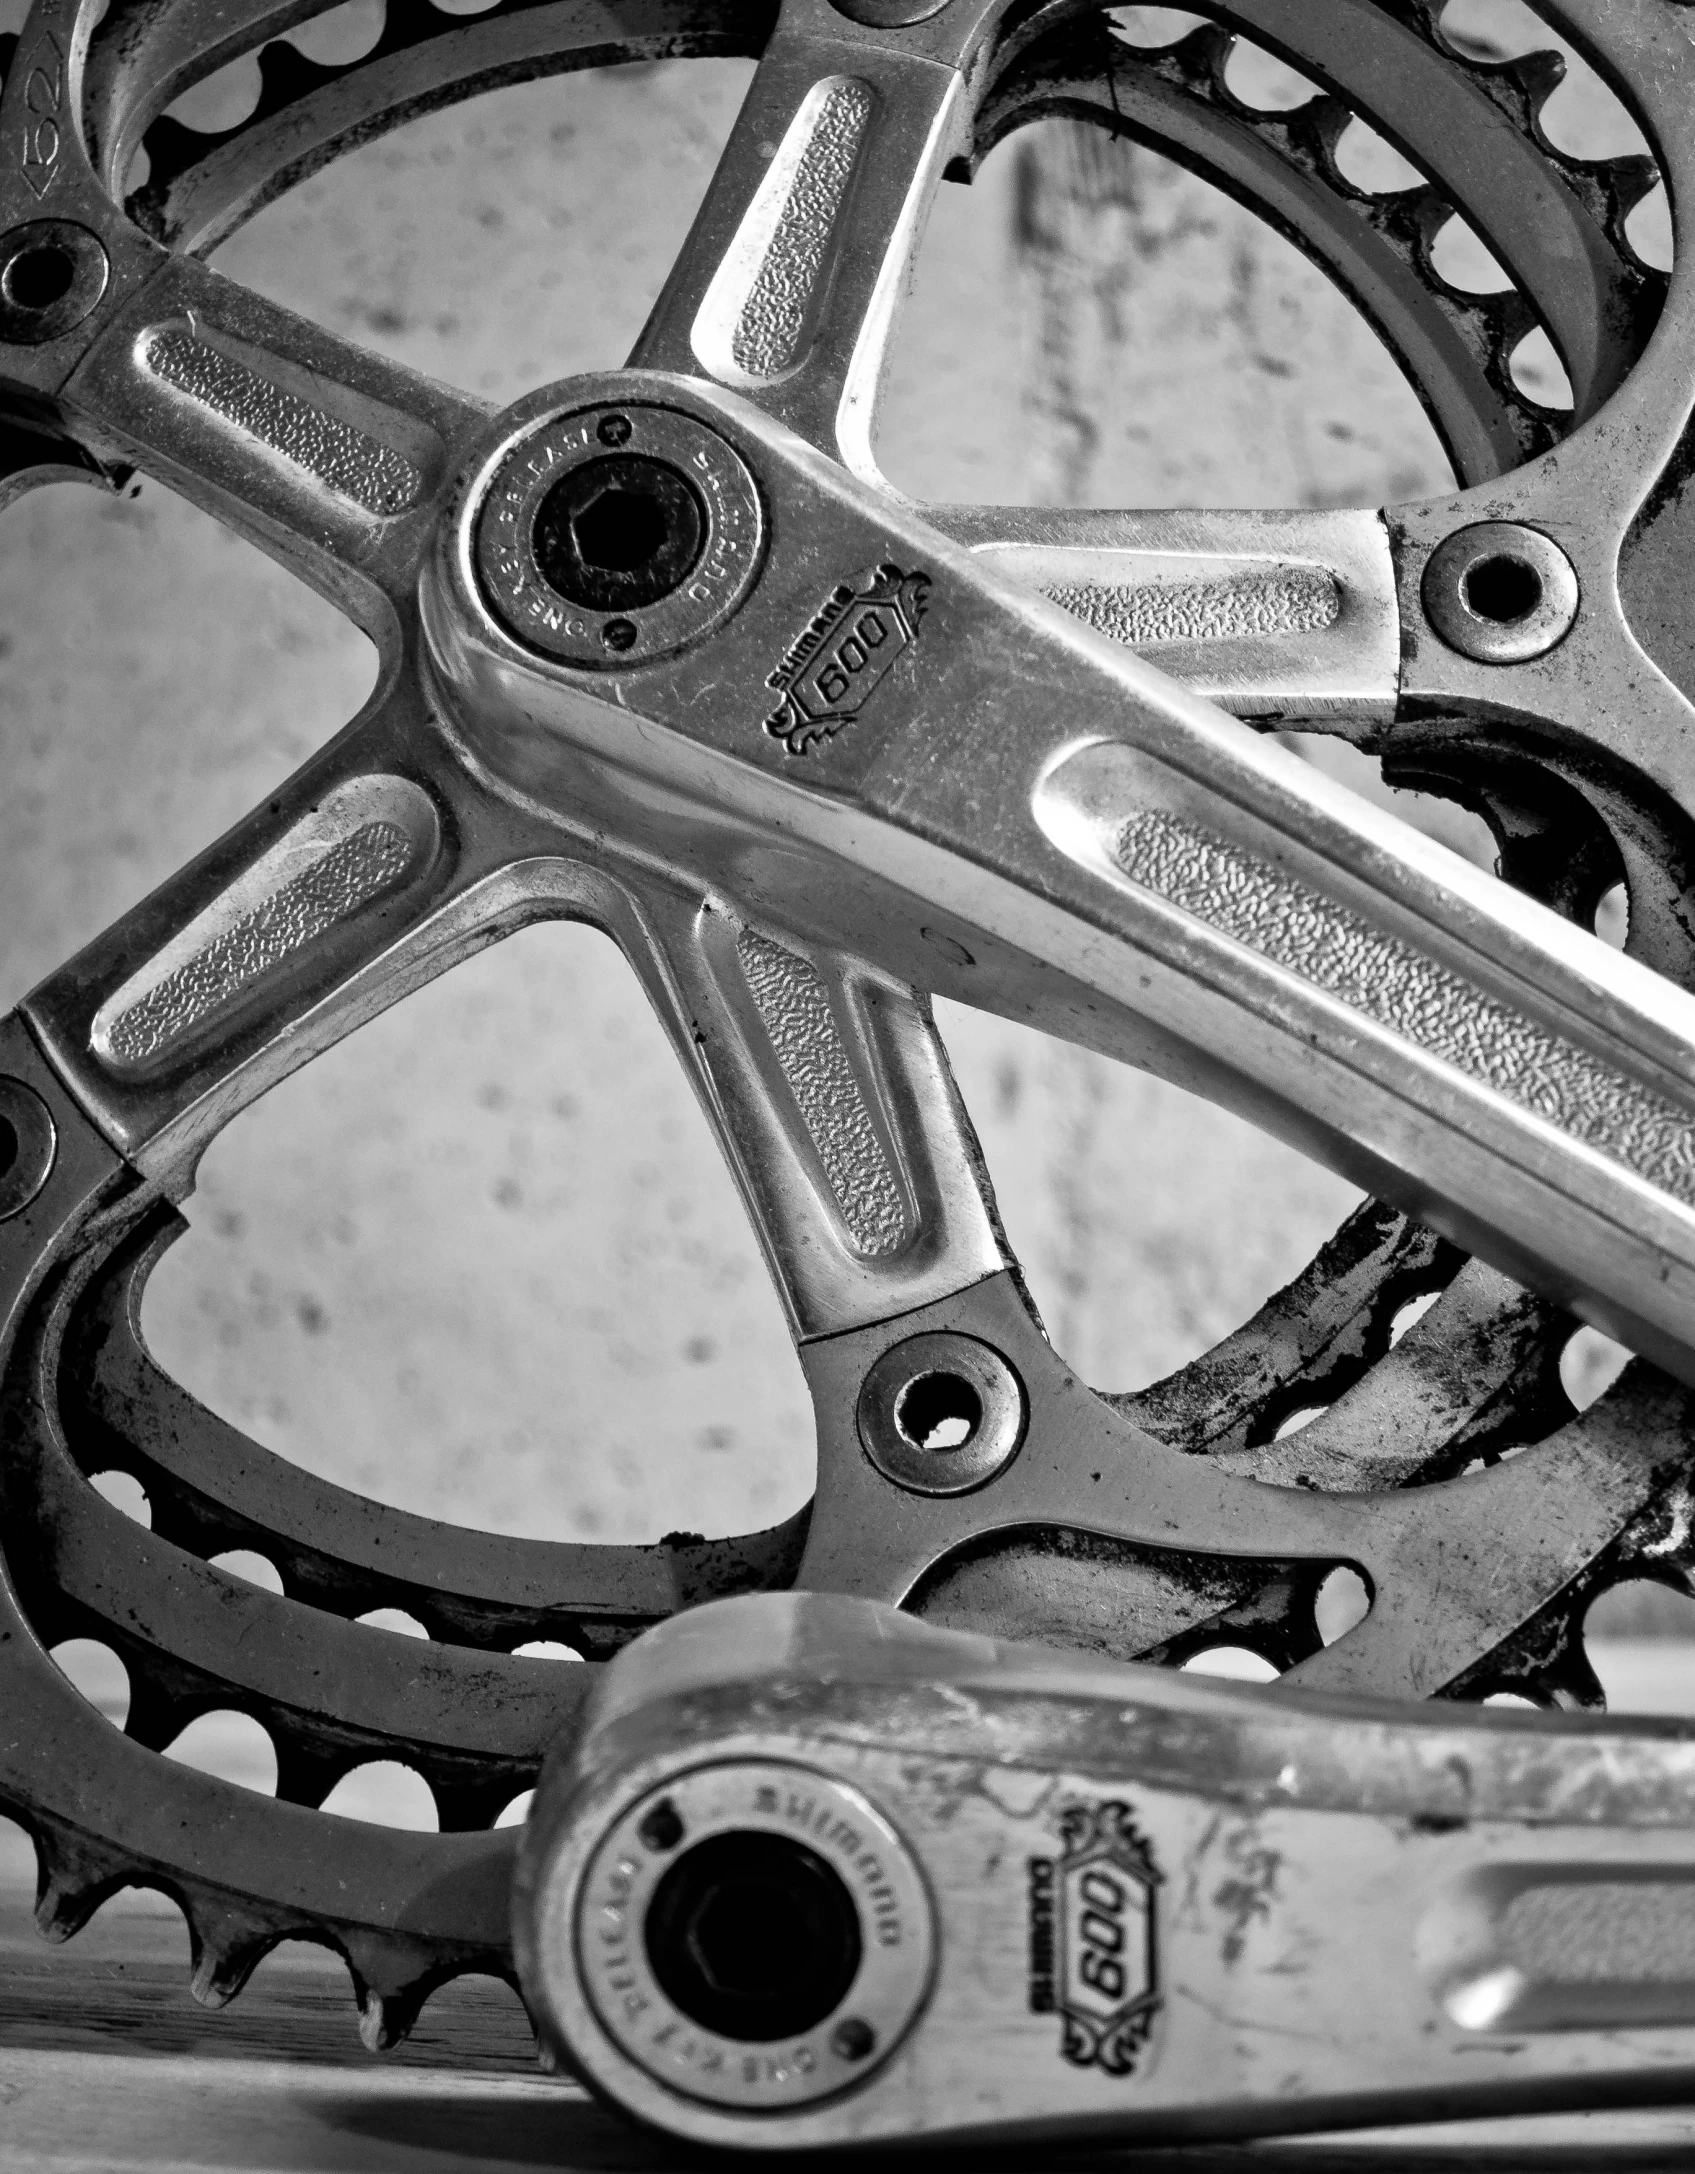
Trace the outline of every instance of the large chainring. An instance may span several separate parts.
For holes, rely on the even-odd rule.
[[[1377,1204],[1233,1337],[1170,1379],[1130,1396],[1096,1397],[1052,1358],[1001,1241],[966,1277],[901,1267],[899,1185],[815,1124],[813,1184],[857,1244],[841,1287],[771,1245],[819,1409],[820,1497],[816,1508],[769,1532],[648,1547],[563,1546],[459,1532],[309,1477],[227,1427],[170,1380],[147,1354],[139,1298],[199,1153],[237,1108],[307,1053],[476,945],[544,911],[605,926],[633,958],[722,1130],[769,1245],[797,1180],[773,1120],[735,1120],[737,1051],[763,1019],[766,1113],[787,1094],[810,1124],[806,1066],[904,1131],[896,1165],[943,1172],[966,1130],[927,1009],[815,935],[740,924],[712,900],[754,1004],[733,1028],[675,932],[701,908],[686,881],[582,868],[571,890],[521,898],[436,946],[366,972],[357,1001],[279,1059],[246,1013],[216,1016],[194,1062],[214,1083],[171,1114],[145,1035],[169,1032],[174,906],[162,891],[121,932],[123,956],[166,967],[123,1015],[142,1084],[124,1106],[78,1109],[51,1059],[78,961],[5,1027],[4,1071],[52,1108],[55,1184],[0,1224],[10,1342],[4,1372],[4,1689],[15,1745],[0,1757],[0,1803],[37,1838],[51,1934],[73,1933],[117,1886],[160,1886],[183,1904],[195,1950],[194,1992],[229,1999],[276,1942],[304,1937],[348,1958],[371,2046],[392,2045],[436,1985],[467,1969],[512,1976],[505,1915],[512,1837],[491,1822],[533,1779],[597,1667],[651,1622],[715,1596],[797,1580],[878,1593],[935,1620],[1176,1665],[1221,1642],[1262,1653],[1277,1669],[1389,1693],[1599,1705],[1581,1621],[1596,1595],[1629,1577],[1695,1588],[1688,1395],[1642,1361],[1580,1415],[1559,1385],[1573,1319],[1405,1215]],[[58,229],[30,243],[74,272],[67,298],[5,289],[4,470],[15,491],[68,474],[118,482],[133,465],[236,524],[347,608],[393,652],[362,564],[411,518],[405,461],[360,467],[400,376],[210,279],[197,261],[258,208],[341,152],[431,107],[505,82],[633,58],[763,56],[725,173],[810,92],[889,69],[888,96],[923,106],[916,71],[965,68],[956,179],[1014,130],[1053,114],[1150,146],[1192,167],[1275,224],[1351,296],[1396,355],[1473,491],[1545,454],[1623,395],[1665,298],[1666,280],[1635,255],[1624,223],[1659,169],[1651,158],[1585,165],[1561,154],[1540,129],[1560,64],[1547,54],[1493,64],[1447,43],[1431,0],[1234,0],[1167,47],[1128,44],[1102,11],[1063,0],[974,19],[956,51],[946,10],[849,9],[853,57],[744,0],[501,0],[476,16],[391,0],[382,37],[345,67],[307,61],[282,33],[321,11],[313,0],[44,2],[5,59],[8,141],[26,145],[6,185],[9,224],[57,218],[73,141],[110,208],[111,278],[147,297],[152,389],[138,392],[105,339],[99,295],[61,330],[91,261]],[[1164,516],[936,509],[954,536],[1019,557],[1057,600],[1241,714],[1343,732],[1393,781],[1451,794],[1488,818],[1508,881],[1586,925],[1621,880],[1630,899],[1629,949],[1665,976],[1695,987],[1689,823],[1694,808],[1582,685],[1459,672],[1410,637],[1381,687],[1322,638],[1335,620],[1268,602],[1237,570],[1170,582],[1055,575],[1055,552],[1171,551]],[[1013,1523],[961,1509],[919,1544],[867,1539],[842,1512],[842,1474],[867,1471],[854,1415],[878,1361],[918,1334],[993,1344],[1018,1366],[1029,1399],[1029,1438],[1060,1478]],[[1219,1471],[1342,1499],[1333,1546],[1289,1558],[1199,1530],[1127,1539],[1084,1507],[1088,1474],[1134,1438],[1168,1446]],[[1669,480],[1638,525],[1620,579],[1636,634],[1677,687],[1693,685],[1677,592],[1677,491]],[[158,1755],[198,1715],[231,1708],[254,1715],[279,1754],[275,1803],[164,1761]],[[1314,1600],[1373,1515],[1396,1518],[1396,1588],[1360,1631],[1326,1648]],[[316,1807],[351,1768],[398,1758],[429,1782],[439,1835],[330,1822]],[[280,447],[315,478],[319,502],[360,501],[300,544],[231,451],[231,431]],[[698,300],[725,212],[712,194],[634,361],[699,368],[669,344],[677,309]],[[257,51],[263,90],[249,119],[219,136],[165,110],[197,80]],[[121,1735],[82,1703],[47,1653],[89,1635],[123,1659],[133,1696]],[[1233,39],[1244,34],[1307,74],[1319,94],[1291,112],[1259,111],[1227,82]],[[870,420],[808,385],[767,403],[830,452],[870,474]],[[1350,184],[1336,148],[1363,116],[1428,179],[1393,196]],[[1463,295],[1439,275],[1432,247],[1456,211],[1488,242],[1511,286]],[[1574,406],[1539,410],[1514,384],[1510,357],[1539,324],[1565,361]],[[1499,1467],[1468,1581],[1455,1579],[1460,1474]],[[911,251],[893,186],[856,198],[872,252]],[[194,872],[237,887],[269,834],[243,827]],[[133,1474],[152,1506],[149,1533],[88,1483],[112,1469]],[[221,1551],[253,1548],[277,1565],[281,1596],[214,1566]],[[377,1607],[413,1614],[433,1640],[425,1667],[414,1644],[354,1620]],[[523,1642],[559,1640],[586,1657],[582,1670],[513,1655]],[[722,375],[764,384],[744,326]],[[1396,509],[1389,533],[1416,537],[1442,510]],[[1244,533],[1221,515],[1209,533],[1220,569]],[[782,1034],[805,1029],[808,1062],[786,1068]],[[7,1104],[27,1164],[30,1102]],[[1553,7],[1582,45],[1584,6]],[[1410,1301],[1440,1295],[1392,1344]]]

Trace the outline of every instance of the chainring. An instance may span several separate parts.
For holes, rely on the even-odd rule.
[[[573,1718],[599,1663],[661,1618],[709,1598],[793,1583],[807,1547],[809,1513],[744,1538],[626,1548],[538,1543],[457,1530],[352,1496],[257,1446],[198,1405],[147,1354],[138,1314],[147,1273],[182,1226],[170,1204],[113,1176],[107,1204],[23,1310],[4,1376],[5,1565],[27,1632],[41,1649],[89,1635],[119,1652],[133,1685],[125,1732],[67,1723],[45,1673],[14,1717],[25,1748],[0,1775],[0,1803],[36,1836],[44,1931],[65,1937],[125,1883],[163,1888],[188,1916],[199,1999],[226,2001],[280,1939],[316,1939],[347,1957],[372,2048],[398,2043],[433,1987],[467,1969],[513,1976],[505,1916],[512,1836],[491,1826]],[[1624,222],[1658,175],[1649,157],[1584,165],[1554,148],[1539,121],[1562,70],[1554,54],[1491,63],[1446,41],[1431,0],[1237,0],[1169,47],[1131,46],[1102,11],[1056,0],[1010,13],[973,64],[974,164],[1019,127],[1059,114],[1184,162],[1271,222],[1337,282],[1396,354],[1468,486],[1504,474],[1595,414],[1625,381],[1654,329],[1666,282],[1631,249]],[[1162,1442],[1264,1481],[1347,1494],[1417,1488],[1554,1438],[1602,1466],[1626,1438],[1651,1476],[1560,1589],[1484,1628],[1442,1696],[1515,1692],[1547,1705],[1600,1705],[1580,1642],[1583,1613],[1608,1586],[1639,1576],[1695,1591],[1687,1397],[1640,1361],[1581,1416],[1559,1385],[1572,1320],[1394,1210],[1369,1204],[1246,1326],[1165,1382],[1100,1405]],[[261,206],[341,153],[418,113],[497,85],[580,67],[690,55],[760,56],[775,24],[763,0],[504,0],[472,17],[393,0],[376,46],[341,68],[306,60],[282,34],[322,10],[309,0],[211,10],[192,0],[114,0],[88,44],[80,128],[114,201],[144,151],[147,177],[124,204],[136,229],[172,252],[204,255]],[[1376,753],[1390,781],[1450,794],[1489,820],[1507,880],[1586,924],[1611,886],[1629,883],[1631,950],[1692,987],[1689,815],[1637,783],[1627,762],[1554,722],[1407,701],[1391,725],[1314,720]],[[953,1548],[900,1600],[930,1618],[1175,1665],[1224,1642],[1288,1669],[1321,1650],[1314,1602],[1327,1567],[1112,1542],[1057,1520]],[[261,1721],[278,1747],[278,1801],[270,1803],[157,1758],[195,1716],[232,1707]],[[328,1824],[315,1808],[356,1764],[393,1757],[417,1769],[436,1794],[440,1836]],[[13,490],[69,473],[121,480],[122,454],[15,400],[0,455]],[[221,135],[193,131],[164,110],[190,85],[257,50],[263,91],[250,117]],[[1225,72],[1238,35],[1280,54],[1320,87],[1294,112],[1263,113],[1233,95]],[[1456,210],[1487,237],[1513,284],[1499,296],[1464,295],[1436,272],[1431,246]],[[1362,116],[1429,178],[1398,195],[1369,195],[1348,182],[1336,146]],[[1534,325],[1545,327],[1572,378],[1570,414],[1539,409],[1514,385],[1509,356]],[[153,1507],[150,1533],[130,1522],[87,1482],[114,1468],[140,1480]],[[253,1588],[209,1560],[233,1547],[260,1550],[280,1571],[282,1596]],[[427,1629],[430,1652],[354,1621],[377,1607],[402,1607]],[[39,72],[53,34],[40,10],[0,66]],[[535,1638],[568,1642],[588,1663],[574,1671],[512,1653]],[[103,1170],[112,1153],[90,1126],[60,1149]],[[7,1061],[23,1076],[41,1061],[14,1023]],[[1392,1343],[1397,1315],[1438,1293],[1416,1326]]]

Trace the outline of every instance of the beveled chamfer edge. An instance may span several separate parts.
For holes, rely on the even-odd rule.
[[[958,0],[916,35],[866,31],[818,1],[789,8],[764,54],[707,193],[629,360],[631,369],[671,371],[706,383],[729,382],[770,416],[867,480],[878,479],[871,434],[894,329],[936,189],[949,162],[969,153],[970,92],[963,66],[1006,1]],[[803,315],[803,347],[790,365],[763,379],[741,370],[722,380],[696,340],[700,328],[708,357],[719,359],[713,315],[725,270],[756,213],[775,144],[783,144],[819,82],[840,77],[864,84],[872,100],[827,244],[812,267]]]
[[[134,464],[264,549],[367,629],[388,657],[401,647],[400,625],[440,516],[444,483],[491,416],[489,406],[356,345],[190,258],[167,257],[149,280],[107,317],[67,380],[62,398],[71,419],[107,457]],[[229,379],[209,398],[155,363],[155,348]]]
[[[1087,737],[1059,749],[1043,768],[1031,798],[1032,815],[1059,850],[1119,882],[1123,871],[1100,859],[1100,841],[1126,811],[1165,806],[1272,867],[1369,915],[1386,906],[1422,950],[1507,1000],[1522,987],[1557,1017],[1562,1033],[1591,1045],[1597,1040],[1590,1019],[1627,1042],[1629,1055],[1667,1096],[1689,1095],[1695,1064],[1695,997],[1653,970],[1350,790],[1277,744],[1257,738],[1247,749],[1211,732],[1203,716],[1200,735],[1146,730],[1137,741]],[[1201,774],[1200,758],[1217,763],[1210,776]]]
[[[1453,1235],[1519,1278],[1540,1282],[1613,1333],[1627,1314],[1623,1254],[1664,1250],[1615,1216],[1579,1253],[1571,1250],[1590,1175],[1549,1226],[1552,1264],[1521,1217],[1496,1230],[1467,1202],[1490,1196],[1491,1148],[1467,1137],[1468,1124],[1496,1134],[1508,1116],[1465,1101],[1452,1074],[1373,1077],[1363,1100],[1351,1021],[1313,1004],[1305,1019],[1256,1015],[1268,977],[1173,954],[1163,933],[1136,967],[1136,927],[1155,935],[1161,920],[1040,833],[1025,799],[1046,763],[1090,738],[1084,713],[1119,718],[1132,742],[1298,844],[1306,836],[1337,865],[1324,881],[1359,879],[1368,916],[1380,895],[1411,907],[1438,959],[1474,952],[1489,983],[1516,969],[1533,1010],[1553,991],[1580,989],[1604,1034],[1632,1016],[1626,1037],[1677,1061],[1692,1037],[1652,1027],[1663,984],[1538,905],[1499,886],[1057,609],[1016,590],[928,529],[915,509],[861,501],[862,486],[730,394],[695,380],[673,397],[708,410],[755,462],[764,447],[779,548],[787,521],[844,566],[874,550],[903,551],[934,575],[930,618],[950,618],[963,645],[952,659],[931,647],[933,723],[910,684],[882,701],[881,726],[830,742],[830,761],[802,770],[742,723],[773,625],[805,598],[792,555],[747,604],[762,632],[738,619],[701,667],[714,699],[635,688],[615,702],[580,700],[562,684],[549,702],[531,665],[520,672],[465,614],[457,633],[483,730],[506,735],[489,757],[527,766],[542,793],[597,772],[628,808],[687,810],[718,826],[715,854],[766,821],[787,844],[765,863],[768,882],[789,877],[799,925],[806,926],[805,862],[837,866],[867,956],[892,960],[901,917],[920,899],[1002,954],[979,999],[996,1008],[996,977],[1038,962],[1108,998],[1065,1030],[1119,1055],[1118,1008],[1152,1022],[1157,1042],[1188,1044],[1188,1083],[1245,1028],[1242,1062],[1214,1059],[1211,1091]],[[946,700],[978,699],[985,629],[1004,625],[1009,660],[1021,626],[1050,674],[1074,666],[1076,702],[1022,728],[1001,750],[1002,853],[979,821],[964,832],[947,765],[970,754],[968,728],[945,722]],[[1656,1296],[1650,1325],[1626,1338],[1685,1372],[1683,1301],[1668,1287]],[[898,756],[906,733],[923,732],[928,761],[908,776]],[[1662,1224],[1675,1252],[1688,1237],[1680,1208]],[[1421,1131],[1433,1122],[1452,1142],[1444,1163]],[[1473,1171],[1462,1200],[1443,1189],[1462,1163]],[[1453,927],[1431,923],[1430,894]],[[715,714],[736,688],[737,713]]]
[[[1665,1334],[1694,1290],[1695,1196],[1658,1180],[1619,1145],[1569,1131],[1483,1070],[1375,1015],[1276,954],[1256,947],[1220,918],[1141,882],[1114,847],[1127,814],[1157,817],[1170,809],[1182,828],[1263,869],[1267,882],[1322,901],[1345,941],[1347,923],[1362,916],[1388,945],[1401,927],[1414,956],[1473,996],[1480,1029],[1490,1008],[1508,1012],[1602,1070],[1618,1063],[1598,1042],[1582,1008],[1586,996],[1626,1038],[1633,1070],[1616,1076],[1659,1125],[1670,1115],[1691,1131],[1686,1051],[1695,1047],[1695,998],[1533,901],[1505,892],[1521,911],[1467,927],[1468,902],[1499,910],[1498,885],[1436,842],[1419,838],[1421,869],[1395,868],[1391,882],[1364,857],[1341,852],[1326,860],[1284,823],[1271,793],[1252,808],[1195,785],[1145,752],[1098,740],[1055,761],[1034,801],[1035,818],[1059,851],[1133,906],[1139,949],[1164,961],[1182,987],[1144,976],[1141,1000],[1157,1020],[1172,1006],[1203,1013],[1212,1000],[1236,1005],[1267,1045],[1260,1062],[1298,1095],[1305,1042],[1289,1037],[1292,1020],[1325,1021],[1326,1050],[1359,1080],[1354,1152],[1326,1158],[1371,1185],[1363,1160],[1372,1141],[1385,1166],[1409,1170],[1417,1158],[1401,1107],[1409,1085],[1456,1130],[1454,1157],[1483,1156],[1469,1200],[1497,1219],[1495,1240],[1481,1241],[1458,1208],[1426,1196],[1414,1211],[1518,1277],[1549,1288],[1550,1266],[1535,1267],[1537,1241],[1566,1219],[1532,1200],[1547,1182],[1578,1212],[1600,1219],[1591,1261],[1597,1275],[1615,1243],[1664,1248],[1659,1290],[1635,1313],[1618,1300],[1579,1295],[1568,1276],[1559,1295],[1590,1321],[1687,1377],[1694,1360]],[[1523,1197],[1511,1202],[1488,1174],[1488,1157],[1504,1158]],[[1513,946],[1514,921],[1530,923],[1523,952]],[[1406,879],[1412,872],[1430,881],[1422,896]]]

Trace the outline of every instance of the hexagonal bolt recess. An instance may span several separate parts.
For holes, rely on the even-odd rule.
[[[682,474],[667,463],[644,455],[615,454],[589,461],[564,476],[545,496],[535,518],[532,545],[537,568],[550,587],[567,601],[592,611],[630,612],[657,602],[680,586],[696,565],[707,535],[706,509]]]

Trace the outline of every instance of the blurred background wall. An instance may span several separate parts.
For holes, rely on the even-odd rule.
[[[554,926],[520,935],[396,1008],[243,1116],[207,1155],[186,1236],[153,1279],[145,1324],[160,1358],[211,1406],[284,1455],[392,1503],[502,1530],[618,1541],[767,1524],[806,1498],[813,1468],[809,1409],[773,1296],[703,1122],[621,958],[594,932]],[[888,476],[917,498],[1123,505],[1366,505],[1442,488],[1450,473],[1415,398],[1338,296],[1288,246],[1204,185],[1154,157],[1054,123],[1001,147],[972,188],[943,187],[896,355],[881,449]],[[0,744],[0,999],[8,1002],[239,815],[357,709],[373,673],[363,637],[261,556],[149,482],[121,500],[66,486],[25,499],[0,526]],[[682,62],[532,84],[427,119],[354,155],[259,216],[216,260],[228,273],[374,347],[497,401],[571,372],[621,363],[687,225],[750,72],[742,63]],[[1025,1030],[950,1007],[942,1018],[1014,1237],[1057,1345],[1103,1388],[1146,1383],[1218,1339],[1306,1260],[1357,1199],[1347,1186],[1203,1103]],[[322,60],[362,51],[381,23],[377,5],[353,0],[294,39]],[[252,105],[257,70],[240,64],[182,102],[185,119],[227,124]],[[1453,25],[1508,50],[1530,41],[1510,0],[1455,0]],[[1353,147],[1368,186],[1399,186],[1399,163],[1367,131]],[[1488,857],[1480,827],[1432,803],[1422,816],[1462,849]],[[1304,87],[1249,55],[1264,100],[1295,103]],[[1578,133],[1618,126],[1601,93],[1566,116]],[[1173,11],[1130,9],[1131,35],[1154,36]],[[1529,351],[1523,366],[1557,397],[1558,363]]]

